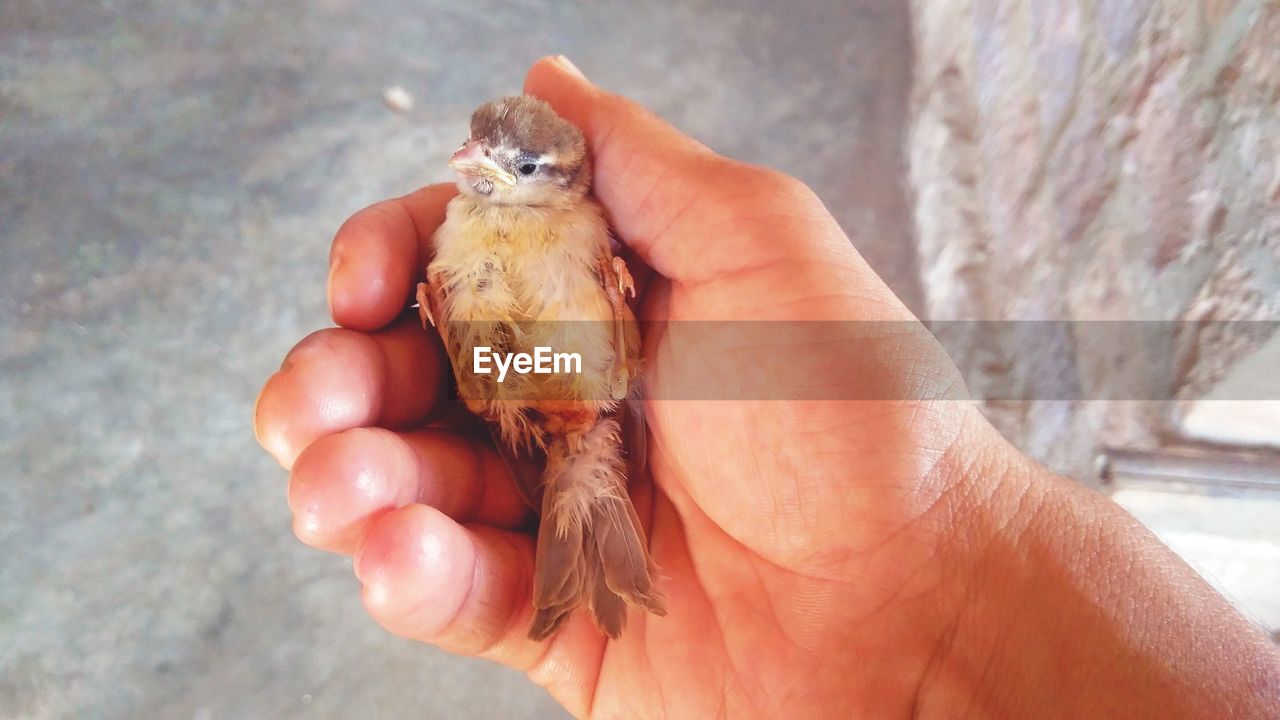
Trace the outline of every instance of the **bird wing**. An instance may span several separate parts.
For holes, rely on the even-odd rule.
[[[541,470],[546,464],[545,452],[535,443],[529,443],[516,447],[503,438],[499,426],[492,422],[485,422],[495,447],[515,485],[517,492],[529,507],[536,511],[540,510],[542,502]],[[447,323],[443,321],[441,290],[443,283],[439,277],[432,282],[419,283],[416,294],[419,314],[425,330],[429,325],[435,327],[440,336],[454,370],[456,382],[461,382],[449,351],[452,347]]]

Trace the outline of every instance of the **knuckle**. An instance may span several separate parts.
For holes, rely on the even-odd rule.
[[[362,500],[368,495],[369,488],[361,487],[361,469],[371,460],[366,439],[377,434],[377,429],[356,428],[322,436],[313,441],[301,452],[291,471],[287,493],[287,501],[293,517],[293,530],[296,537],[306,545],[327,550],[337,550],[343,547],[351,527],[364,521]],[[372,460],[376,462],[379,456],[373,455]]]
[[[344,222],[338,232],[338,238],[353,235],[380,235],[383,230],[398,217],[402,210],[395,200],[384,200],[358,211]]]
[[[285,370],[299,362],[318,361],[322,362],[365,350],[375,341],[360,332],[343,328],[326,328],[312,333],[303,338],[286,356],[284,364]]]
[[[812,218],[829,216],[821,202],[805,183],[780,171],[721,158],[717,158],[709,171],[716,174],[708,185],[716,189],[699,208],[705,217],[711,218],[717,228],[738,232],[762,232],[762,224],[775,215]]]
[[[758,166],[749,166],[748,175],[751,188],[762,194],[787,202],[806,202],[811,198],[815,197],[813,191],[802,181],[790,175],[776,169]]]
[[[375,245],[382,242],[394,233],[398,221],[403,219],[404,210],[396,200],[384,200],[360,210],[343,222],[334,237],[330,254],[331,265],[336,258],[341,256],[348,246],[359,246],[365,251],[369,245]]]
[[[817,197],[807,184],[792,176],[776,169],[742,162],[715,155],[710,161],[708,171],[726,202],[740,207],[743,197],[767,203],[779,203],[791,207],[808,207],[809,203],[817,201]]]

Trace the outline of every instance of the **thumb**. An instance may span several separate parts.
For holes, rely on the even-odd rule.
[[[718,155],[636,103],[598,88],[563,56],[538,60],[526,77],[525,92],[548,101],[558,113],[582,129],[587,138],[595,171],[594,193],[608,210],[615,230],[652,267],[670,279],[693,283],[796,258],[830,259],[832,251],[856,256],[848,241],[816,196],[802,183],[781,173],[733,161]]]

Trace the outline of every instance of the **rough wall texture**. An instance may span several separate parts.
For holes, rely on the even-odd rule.
[[[1125,353],[1107,352],[1093,325],[1072,322],[1036,332],[1039,343],[1051,343],[1062,363],[1019,363],[1020,345],[1001,332],[998,342],[948,342],[979,396],[988,381],[1025,389],[1028,399],[1047,374],[1069,373],[1081,399],[1168,395],[1181,401],[1201,397],[1266,340],[1252,328],[1212,321],[1280,318],[1280,26],[1280,2],[1261,0],[918,0],[913,3],[917,53],[910,160],[927,316],[933,319],[1181,320],[1170,333],[1168,368],[1125,367]],[[1180,433],[1188,402],[1013,402],[988,402],[991,417],[1014,440],[1055,467],[1083,474],[1098,443],[1154,444]]]

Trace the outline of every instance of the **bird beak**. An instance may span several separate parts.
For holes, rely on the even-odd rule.
[[[453,154],[449,161],[449,166],[459,172],[469,176],[482,178],[498,182],[513,188],[518,183],[515,175],[503,169],[492,160],[490,149],[480,141],[469,140]]]

